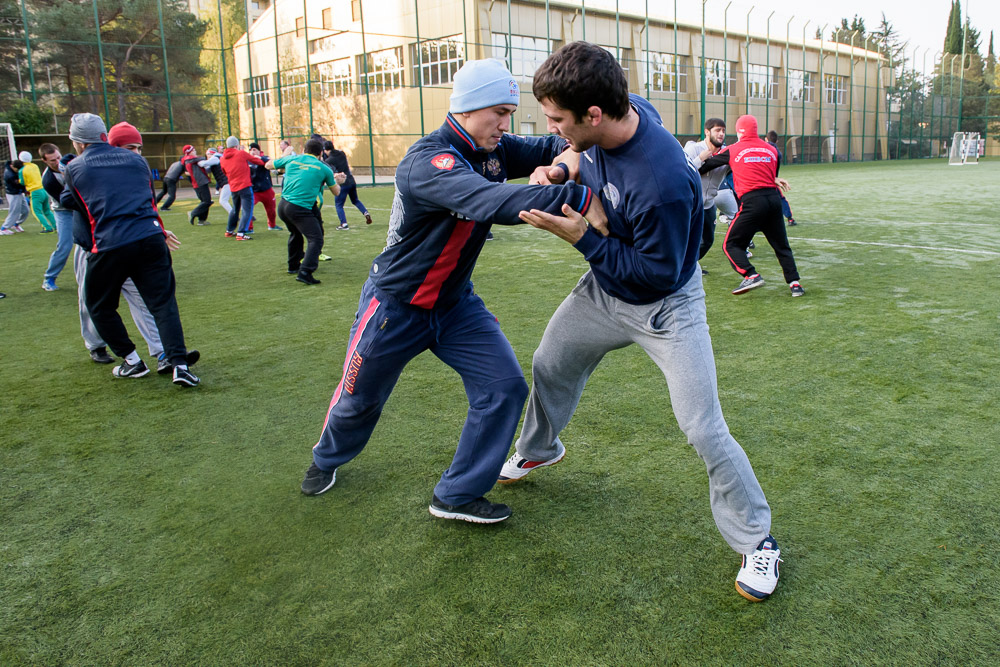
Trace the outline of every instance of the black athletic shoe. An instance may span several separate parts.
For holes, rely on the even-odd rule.
[[[311,273],[301,271],[296,275],[296,280],[305,284],[310,285],[316,285],[321,284],[321,281],[313,277]]]
[[[112,372],[115,377],[122,378],[138,378],[144,376],[149,373],[149,369],[141,359],[135,364],[129,364],[126,360],[119,366],[115,367]]]
[[[157,369],[157,374],[166,374],[172,372],[173,368],[173,364],[165,357],[158,360]],[[194,365],[200,358],[200,353],[196,350],[189,350],[186,356],[187,365],[190,366]]]
[[[439,518],[461,520],[476,523],[490,524],[502,521],[510,517],[513,511],[506,505],[490,503],[484,496],[459,506],[446,505],[435,494],[429,507],[429,513]]]
[[[301,485],[301,490],[304,495],[318,495],[323,493],[330,489],[335,484],[336,478],[336,467],[331,471],[323,471],[313,462],[308,469]]]
[[[797,222],[792,218],[789,218],[787,223],[789,227],[792,226],[797,226]]]
[[[187,212],[187,216],[191,225],[195,225],[194,210]]]
[[[173,378],[172,382],[177,385],[184,387],[195,387],[200,383],[200,379],[196,376],[188,369],[175,366],[173,369]]]
[[[90,356],[95,363],[104,364],[109,364],[114,362],[114,358],[109,355],[105,346],[100,347],[90,351]]]

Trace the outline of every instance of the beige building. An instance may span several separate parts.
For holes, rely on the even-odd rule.
[[[378,173],[390,173],[413,140],[440,126],[447,111],[452,77],[465,60],[493,57],[505,61],[522,86],[521,104],[514,117],[513,131],[523,134],[545,134],[545,122],[530,91],[532,75],[550,52],[571,41],[585,39],[607,48],[625,68],[631,90],[650,99],[660,112],[665,125],[682,140],[700,135],[703,117],[724,117],[731,128],[739,115],[749,112],[757,116],[761,130],[775,129],[788,160],[828,160],[835,156],[886,155],[884,103],[888,71],[878,53],[820,40],[792,41],[713,28],[680,24],[661,18],[620,14],[541,0],[290,0],[274,0],[233,48],[238,79],[241,138],[260,140],[272,153],[280,137],[303,137],[318,131],[347,151],[360,174],[373,164]]]

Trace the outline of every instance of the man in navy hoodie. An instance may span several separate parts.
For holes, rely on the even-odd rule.
[[[175,281],[166,235],[154,203],[156,194],[148,164],[136,153],[109,145],[104,121],[93,113],[73,115],[69,136],[79,156],[65,166],[65,188],[60,198],[65,206],[81,212],[86,218],[86,241],[90,249],[85,280],[85,299],[97,331],[116,355],[126,360],[113,370],[114,377],[138,378],[150,372],[139,356],[117,311],[122,285],[130,277],[153,316],[162,341],[165,355],[173,366],[173,384],[195,387],[200,381],[188,368],[188,357],[175,294]]]
[[[623,70],[613,56],[595,44],[575,41],[551,55],[535,73],[532,87],[551,130],[566,138],[579,154],[579,181],[600,193],[608,219],[608,236],[594,231],[580,215],[555,216],[540,210],[523,211],[521,219],[571,242],[591,267],[553,315],[533,356],[531,393],[517,449],[503,467],[499,482],[515,482],[535,469],[559,463],[567,451],[558,436],[575,411],[588,378],[608,352],[638,343],[664,374],[677,423],[708,468],[711,509],[719,530],[729,545],[744,557],[736,582],[737,592],[755,602],[769,597],[777,584],[779,552],[770,531],[771,511],[744,451],[728,430],[718,398],[714,357],[706,319],[705,296],[697,263],[704,220],[702,188],[699,177],[676,140],[664,127],[656,109],[640,96],[629,94]]]
[[[406,363],[428,349],[460,374],[469,400],[469,409],[453,461],[435,487],[429,510],[435,517],[493,524],[512,515],[507,505],[490,503],[484,496],[496,481],[520,417],[527,388],[518,360],[497,321],[474,291],[470,278],[492,224],[518,224],[518,212],[526,206],[554,212],[569,210],[588,215],[599,225],[605,217],[591,190],[572,182],[565,185],[510,185],[504,181],[529,176],[538,167],[551,164],[566,145],[559,137],[525,138],[507,134],[511,116],[519,101],[519,88],[511,73],[497,60],[468,61],[455,76],[449,112],[442,127],[414,143],[398,165],[386,247],[372,263],[351,331],[342,377],[329,406],[324,427],[301,488],[306,495],[322,494],[334,485],[337,468],[357,456],[365,446]]]

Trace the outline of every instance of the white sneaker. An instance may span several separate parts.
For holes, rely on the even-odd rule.
[[[16,233],[14,229],[12,228],[6,228],[8,229],[4,229],[0,230],[0,235],[12,235]]]
[[[758,602],[768,598],[775,588],[779,577],[780,550],[775,539],[769,534],[757,547],[752,554],[743,556],[742,564],[736,579],[735,586],[738,593],[745,598],[753,602]]]
[[[562,443],[557,441],[559,449],[557,454],[554,458],[547,461],[531,461],[519,455],[516,451],[505,463],[498,479],[498,483],[507,484],[515,482],[527,475],[530,471],[536,468],[554,465],[559,462],[564,458],[566,451]]]

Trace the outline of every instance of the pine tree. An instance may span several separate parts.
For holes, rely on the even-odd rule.
[[[991,83],[994,81],[996,68],[996,59],[994,51],[993,31],[991,31],[985,68],[986,80]]]
[[[955,0],[952,5],[951,13],[949,18],[944,47],[945,53],[962,53],[962,47],[963,27],[961,15],[960,0]]]

